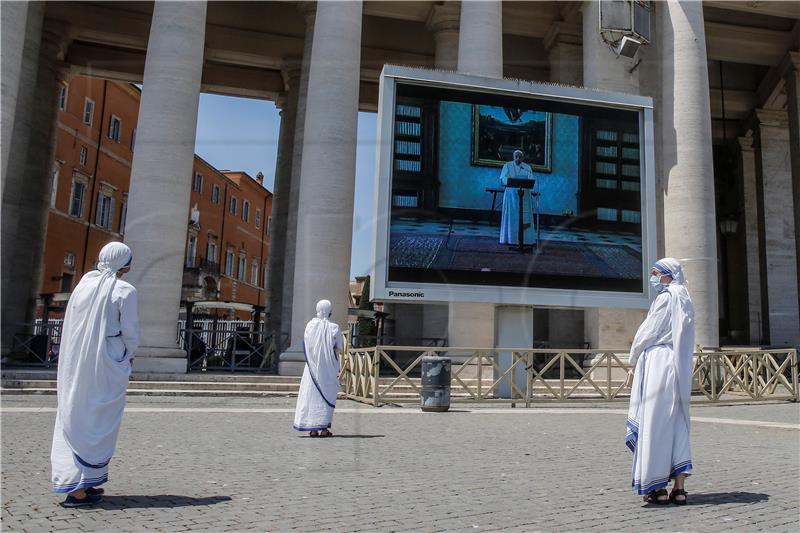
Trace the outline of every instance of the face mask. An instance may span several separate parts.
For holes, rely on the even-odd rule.
[[[660,277],[653,275],[651,275],[650,280],[650,284],[654,289],[659,290],[663,287],[663,285],[660,281]]]

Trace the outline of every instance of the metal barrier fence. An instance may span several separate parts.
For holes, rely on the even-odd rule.
[[[176,331],[179,347],[187,352],[187,371],[223,370],[228,371],[274,372],[277,366],[274,343],[271,335],[263,331],[253,332],[253,321],[229,320],[195,319],[193,323],[194,336],[186,335],[185,320],[177,320],[178,327]],[[14,366],[51,368],[57,366],[63,319],[52,319],[45,323],[38,318],[34,324],[21,324],[19,329],[26,332],[15,334],[12,351],[14,356],[11,362]]]
[[[596,350],[510,349],[376,346],[367,348],[349,348],[340,355],[340,380],[346,398],[377,406],[387,403],[419,403],[420,386],[411,374],[418,372],[423,357],[459,354],[452,367],[451,384],[451,402],[495,402],[530,405],[537,402],[552,401],[611,401],[627,399],[630,394],[624,383],[628,367],[622,351]],[[693,383],[693,401],[784,400],[798,401],[798,362],[796,349],[701,352],[694,354]],[[388,352],[400,351],[417,355],[405,366],[398,365]]]
[[[181,331],[181,345],[187,353],[187,372],[221,371],[240,372],[261,372],[272,373],[277,370],[277,357],[274,337],[262,331],[254,332],[243,328],[238,330],[192,328],[194,329]]]
[[[39,320],[32,324],[20,324],[19,329],[27,333],[15,333],[11,352],[14,356],[14,363],[22,366],[43,367],[48,368],[57,366],[61,335],[62,320],[52,320],[45,323]]]
[[[193,329],[198,330],[209,331],[214,330],[219,332],[223,332],[227,334],[232,334],[243,329],[249,330],[253,329],[253,320],[226,320],[200,319],[194,319],[192,322]],[[186,327],[186,322],[183,318],[177,321],[177,329],[176,333],[178,338],[178,342],[181,349],[186,349],[185,341],[186,341],[185,331]],[[262,331],[264,327],[263,321],[260,325]]]

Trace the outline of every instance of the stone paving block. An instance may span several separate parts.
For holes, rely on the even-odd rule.
[[[452,413],[430,416],[413,409],[387,415],[374,410],[341,412],[334,419],[335,439],[308,439],[291,430],[291,412],[126,412],[116,456],[112,461],[106,499],[97,509],[65,510],[56,504],[64,497],[50,493],[49,452],[54,413],[2,412],[2,530],[157,531],[324,531],[571,531],[588,530],[709,531],[800,531],[798,516],[800,469],[797,454],[800,432],[794,430],[701,422],[692,424],[695,473],[687,482],[691,505],[682,508],[645,506],[630,488],[630,454],[624,446],[624,414],[549,414],[545,408],[523,413]],[[702,417],[795,423],[797,405],[766,404],[702,409]],[[135,399],[128,407],[286,408],[287,403],[256,399],[230,401],[197,398]],[[15,399],[10,405],[55,406],[52,397]],[[354,405],[340,401],[340,408]]]

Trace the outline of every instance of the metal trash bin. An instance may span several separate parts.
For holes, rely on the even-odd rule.
[[[421,410],[425,412],[445,412],[449,410],[450,402],[451,362],[449,358],[434,356],[422,357],[421,366]]]

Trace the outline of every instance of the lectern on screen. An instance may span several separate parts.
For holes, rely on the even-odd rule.
[[[522,178],[506,178],[504,188],[517,195],[517,200],[523,208],[512,209],[517,214],[517,240],[516,249],[520,252],[524,252],[530,244],[530,239],[526,239],[526,233],[525,229],[534,225],[534,231],[536,231],[537,239],[540,234],[539,227],[538,213],[533,215],[534,208],[529,209],[524,206],[525,202],[532,202],[534,198],[531,193],[535,186],[535,180]],[[505,217],[505,222],[511,226],[514,222],[513,217]],[[509,233],[513,234],[514,230],[512,226]],[[530,212],[530,219],[526,220],[528,217],[528,212]],[[504,203],[507,201],[504,192]],[[505,244],[513,245],[515,244],[507,242]],[[532,218],[536,215],[536,219]]]
[[[652,102],[650,98],[515,80],[499,80],[431,70],[386,66],[382,74],[379,98],[376,225],[372,294],[378,300],[446,302],[468,301],[504,304],[642,308],[648,305],[647,271],[655,256]]]

